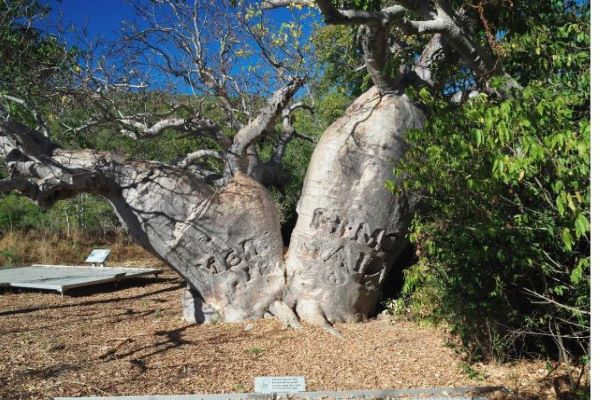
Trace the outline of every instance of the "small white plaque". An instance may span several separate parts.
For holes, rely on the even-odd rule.
[[[255,377],[255,393],[290,393],[305,392],[305,380],[304,376],[278,376],[274,377]]]
[[[101,264],[105,262],[109,255],[110,251],[109,249],[94,249],[89,255],[85,261],[87,263],[97,263]]]

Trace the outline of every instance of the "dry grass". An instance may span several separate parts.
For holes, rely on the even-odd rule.
[[[304,375],[308,390],[381,389],[452,386],[505,387],[518,397],[548,399],[557,398],[552,384],[565,375],[558,370],[549,374],[544,361],[525,360],[501,365],[479,364],[466,368],[462,357],[448,345],[448,331],[401,321],[382,320],[359,324],[344,324],[336,326],[343,335],[340,339],[308,325],[301,330],[286,329],[272,319],[235,324],[189,325],[181,320],[180,298],[183,282],[175,273],[167,270],[158,281],[148,278],[124,282],[115,290],[112,284],[83,290],[64,297],[48,292],[6,290],[0,293],[0,399],[46,399],[58,396],[70,396],[210,393],[252,391],[254,377],[264,375]],[[47,258],[33,261],[52,262],[70,260],[79,261],[89,249],[86,244],[71,247],[64,243]],[[157,264],[141,251],[111,244],[117,261],[125,256],[138,257],[140,265]],[[9,244],[25,252],[35,248],[35,244],[4,237],[0,245]]]
[[[69,238],[55,233],[13,231],[5,234],[0,238],[0,265],[27,265],[32,263],[49,264],[82,264],[85,259],[92,249],[105,246],[111,249],[110,263],[125,265],[130,262],[135,263],[140,260],[151,260],[156,264],[156,260],[140,247],[133,244],[125,234],[102,238],[88,235],[75,231]]]

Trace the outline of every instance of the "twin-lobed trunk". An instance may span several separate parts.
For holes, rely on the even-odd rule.
[[[381,96],[376,89],[371,89],[356,100],[341,118],[326,130],[313,154],[297,209],[298,219],[285,260],[276,207],[268,191],[261,185],[242,173],[237,173],[226,187],[214,189],[189,174],[161,168],[128,173],[121,183],[122,193],[111,199],[118,213],[138,240],[182,274],[196,294],[196,300],[186,294],[187,314],[202,314],[197,319],[236,321],[261,317],[269,311],[285,319],[295,317],[320,326],[335,322],[363,320],[372,314],[379,299],[381,286],[394,262],[403,248],[413,206],[408,197],[394,195],[386,187],[386,181],[395,179],[393,169],[406,150],[405,134],[408,129],[421,127],[424,117],[420,110],[404,95],[390,94]]]

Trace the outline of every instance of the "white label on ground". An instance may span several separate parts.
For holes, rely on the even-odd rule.
[[[278,377],[255,377],[255,393],[290,393],[303,392],[306,390],[305,385],[305,378],[302,376],[282,376]]]

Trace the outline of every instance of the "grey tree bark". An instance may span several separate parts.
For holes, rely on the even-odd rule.
[[[286,261],[287,290],[285,297],[286,303],[295,310],[301,319],[317,324],[342,321],[361,321],[371,316],[380,297],[381,287],[398,255],[404,248],[414,204],[408,196],[392,194],[385,186],[387,180],[397,181],[392,172],[406,150],[405,135],[408,129],[420,128],[424,121],[424,113],[403,94],[382,94],[374,87],[354,101],[342,117],[326,130],[314,151],[305,180],[301,198],[297,207],[298,220],[293,233]]]
[[[411,205],[409,199],[400,200],[386,189],[385,180],[394,179],[391,171],[405,150],[404,135],[407,129],[419,127],[423,120],[423,113],[403,95],[392,94],[382,95],[374,88],[357,99],[342,117],[326,131],[315,150],[298,208],[299,218],[285,262],[277,210],[270,193],[263,185],[241,171],[236,171],[225,186],[217,188],[207,184],[197,174],[177,166],[125,159],[115,155],[88,150],[70,151],[57,148],[40,133],[14,123],[0,123],[0,147],[12,176],[0,184],[1,191],[18,190],[46,208],[58,200],[85,192],[100,194],[110,201],[122,222],[136,241],[178,271],[202,299],[193,304],[227,322],[262,317],[267,310],[292,324],[296,323],[295,314],[302,320],[321,325],[331,322],[363,320],[371,314],[379,297],[379,290],[392,263],[402,248],[409,221]]]

